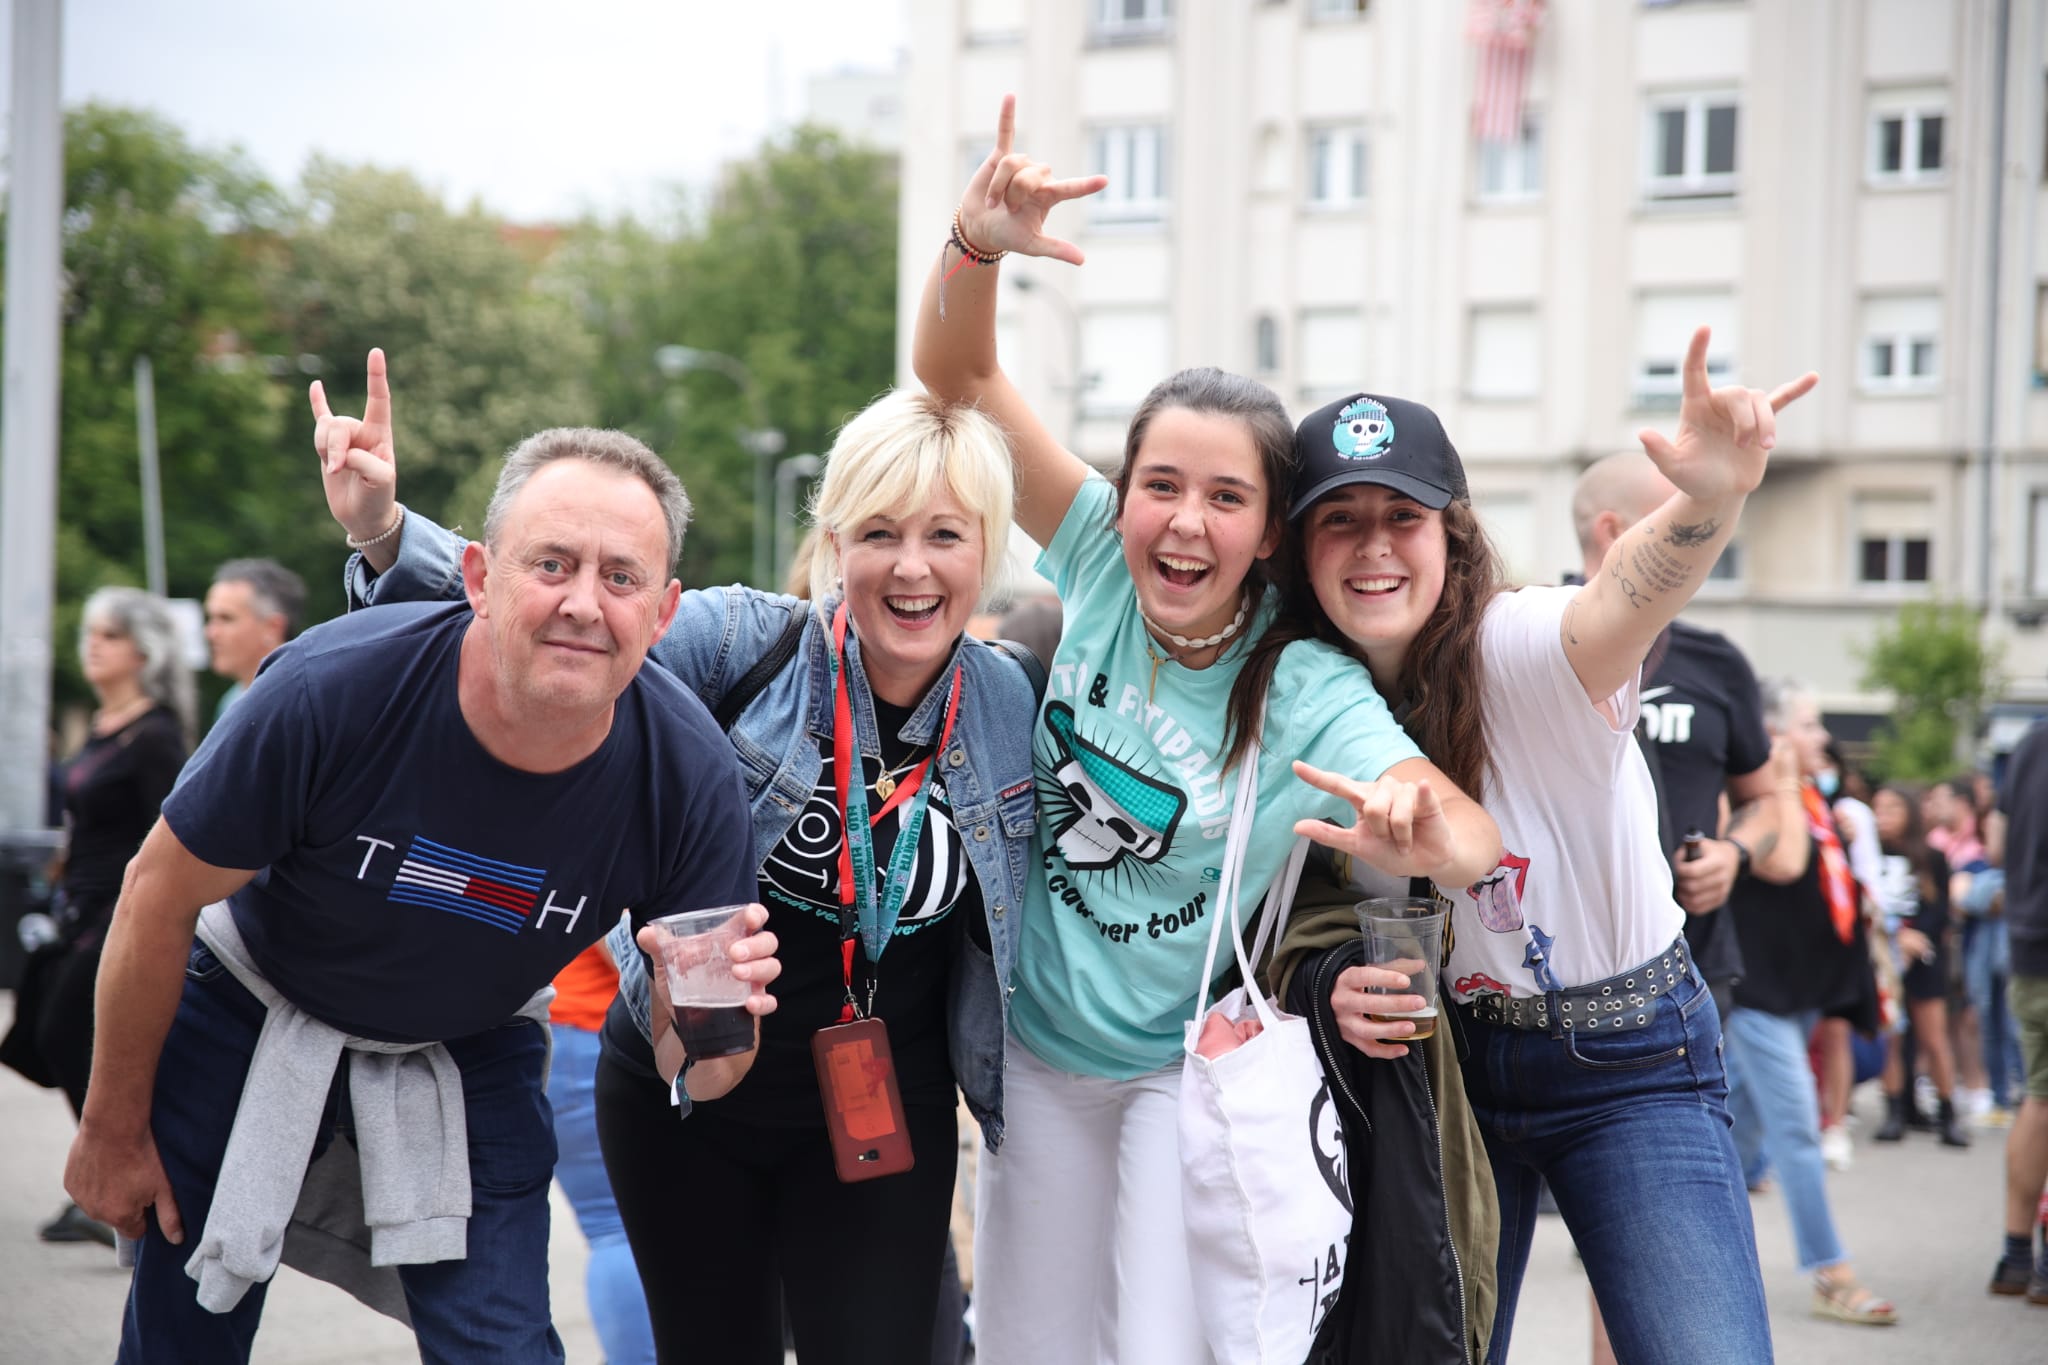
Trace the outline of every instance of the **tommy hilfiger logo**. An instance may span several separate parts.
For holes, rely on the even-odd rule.
[[[556,903],[554,890],[547,889],[544,903],[539,903],[547,878],[547,871],[483,857],[415,835],[402,860],[387,895],[387,900],[452,913],[513,934],[530,925],[541,929],[551,913],[567,917],[563,932],[573,932],[588,897],[579,896],[573,907]],[[378,850],[395,848],[393,843],[363,835],[356,838],[368,846],[357,879],[363,881]]]

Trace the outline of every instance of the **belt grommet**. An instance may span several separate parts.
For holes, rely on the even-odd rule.
[[[1647,1016],[1644,1014],[1638,1014],[1636,1018],[1636,1022],[1638,1026],[1644,1026],[1647,1022]]]
[[[1628,977],[1624,983],[1626,989],[1633,989],[1635,985],[1633,977]]]
[[[1589,1029],[1597,1027],[1598,1022],[1598,1018],[1589,1018],[1588,1023]]]
[[[1603,996],[1612,994],[1612,989],[1611,985],[1606,985],[1602,987],[1602,992]]]
[[[1573,1007],[1572,1002],[1568,1000],[1561,1002],[1562,1012],[1569,1014]]]

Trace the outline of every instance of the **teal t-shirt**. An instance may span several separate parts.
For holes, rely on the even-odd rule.
[[[1121,1079],[1152,1072],[1178,1059],[1195,1002],[1228,833],[1236,779],[1220,774],[1229,694],[1248,650],[1239,642],[1205,670],[1169,662],[1154,669],[1120,539],[1110,530],[1114,493],[1105,480],[1090,478],[1037,563],[1063,598],[1065,623],[1033,739],[1039,822],[1011,1011],[1011,1030],[1038,1058],[1068,1071]],[[1421,753],[1390,716],[1362,665],[1326,644],[1301,641],[1282,654],[1268,693],[1254,827],[1245,855],[1240,915],[1248,920],[1292,845],[1295,821],[1316,816],[1351,823],[1349,807],[1296,779],[1288,765],[1294,758],[1366,781]],[[1254,614],[1251,638],[1273,618],[1270,600]]]

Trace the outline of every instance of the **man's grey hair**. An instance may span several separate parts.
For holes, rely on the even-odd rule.
[[[139,685],[151,699],[174,710],[189,741],[196,725],[196,683],[184,659],[177,623],[164,600],[135,587],[109,586],[98,589],[87,598],[81,617],[79,648],[83,656],[86,632],[96,623],[102,623],[132,641],[143,660]]]
[[[284,617],[286,639],[297,635],[302,624],[307,594],[304,582],[297,574],[273,560],[265,558],[243,558],[228,561],[219,566],[213,578],[214,584],[241,582],[249,588],[254,609],[261,614]]]
[[[590,428],[555,428],[537,432],[509,451],[485,515],[483,543],[495,550],[511,503],[533,475],[544,466],[560,459],[580,459],[642,480],[658,498],[664,520],[667,540],[666,571],[673,574],[693,509],[681,482],[672,469],[646,445],[622,431]]]

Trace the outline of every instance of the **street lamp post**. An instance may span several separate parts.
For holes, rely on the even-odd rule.
[[[775,557],[777,565],[787,567],[794,551],[794,527],[796,522],[795,487],[800,481],[816,478],[822,472],[823,462],[816,454],[802,453],[782,459],[775,467]]]
[[[727,354],[678,344],[667,344],[657,349],[653,360],[662,374],[672,380],[692,371],[710,370],[727,376],[740,391],[752,417],[753,427],[739,432],[740,443],[754,463],[753,583],[757,588],[772,588],[772,556],[773,460],[785,446],[784,433],[769,426],[751,373],[741,361]]]

